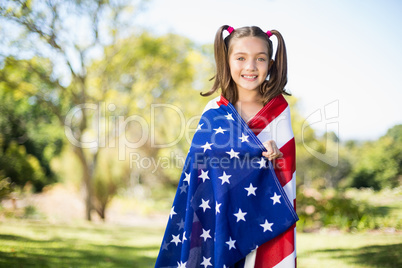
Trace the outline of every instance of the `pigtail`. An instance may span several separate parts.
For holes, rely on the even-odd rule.
[[[228,25],[222,25],[218,30],[215,36],[214,47],[214,51],[216,67],[216,73],[214,77],[209,80],[215,80],[211,90],[205,93],[200,93],[201,96],[209,96],[216,92],[217,90],[222,89],[222,95],[230,101],[232,100],[231,92],[227,89],[231,86],[232,81],[230,72],[228,54],[228,44],[231,37],[230,33],[226,38],[223,38],[223,32],[226,30],[231,32],[234,30]]]
[[[269,71],[269,80],[263,83],[261,86],[260,92],[263,97],[264,104],[269,102],[272,99],[281,94],[291,95],[285,91],[285,87],[287,83],[287,56],[285,43],[283,38],[281,34],[276,30],[271,30],[270,33],[276,37],[278,42],[277,43],[277,47],[274,59],[274,62]]]

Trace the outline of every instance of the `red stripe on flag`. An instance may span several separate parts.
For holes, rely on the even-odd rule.
[[[279,149],[283,154],[282,158],[275,159],[273,162],[275,172],[280,182],[282,187],[286,185],[289,181],[291,181],[293,174],[296,169],[295,160],[296,155],[295,154],[295,139],[293,138],[280,148]]]
[[[279,95],[273,99],[262,108],[251,120],[247,123],[249,127],[254,133],[256,135],[258,135],[264,128],[284,111],[288,105],[288,104],[283,95]]]
[[[223,105],[227,106],[229,102],[229,101],[221,95],[220,98],[220,100],[216,102],[219,107],[222,105]]]
[[[295,248],[294,247],[294,226],[283,233],[266,243],[260,246],[257,251],[255,264],[255,268],[267,268],[275,266],[279,263],[285,258],[294,252]]]

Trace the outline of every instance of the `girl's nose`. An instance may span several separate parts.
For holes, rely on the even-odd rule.
[[[248,61],[246,66],[246,70],[251,70],[253,71],[257,69],[255,61]]]

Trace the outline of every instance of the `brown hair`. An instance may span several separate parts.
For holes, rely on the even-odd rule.
[[[254,26],[248,27],[244,27],[236,29],[224,39],[223,36],[223,31],[228,29],[231,26],[223,25],[218,30],[215,37],[214,48],[216,67],[216,74],[211,80],[215,79],[214,83],[210,91],[203,93],[199,93],[203,96],[210,96],[220,88],[224,97],[234,105],[238,100],[238,94],[236,85],[231,76],[229,64],[230,44],[232,39],[236,39],[246,37],[257,37],[267,41],[269,62],[272,58],[273,50],[273,45],[267,34],[258,27]],[[271,30],[272,35],[275,35],[278,41],[274,62],[269,71],[268,70],[269,80],[264,81],[261,85],[259,90],[262,97],[264,105],[272,99],[280,94],[291,95],[284,90],[284,88],[287,82],[287,59],[285,43],[281,34],[276,30]]]

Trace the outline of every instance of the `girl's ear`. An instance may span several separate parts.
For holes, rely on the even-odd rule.
[[[274,61],[275,60],[271,59],[268,65],[268,72],[269,72],[274,63]]]

